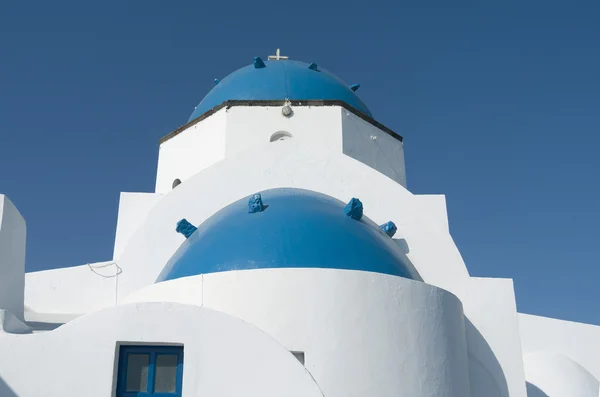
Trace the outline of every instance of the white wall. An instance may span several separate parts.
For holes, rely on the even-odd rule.
[[[343,153],[377,170],[403,186],[406,186],[406,176],[403,145],[401,141],[393,137],[347,110],[342,109]]]
[[[600,326],[579,323],[536,316],[524,314],[519,314],[519,321],[522,347],[524,353],[551,352],[568,357],[581,365],[597,379],[600,379]]]
[[[429,213],[432,217],[432,218],[437,220],[439,224],[446,232],[450,232],[449,228],[447,208],[445,195],[439,194],[425,194],[421,195],[415,195],[416,203],[421,207],[420,211]]]
[[[0,195],[0,309],[4,309],[9,311],[15,315],[18,319],[23,320],[24,306],[24,284],[25,262],[26,236],[26,225],[23,218],[17,209],[9,199],[5,195]]]
[[[286,140],[268,145],[216,164],[191,178],[177,188],[168,193],[151,211],[145,223],[139,227],[130,239],[119,260],[123,272],[119,278],[119,296],[122,297],[140,288],[153,283],[167,261],[185,239],[174,231],[176,222],[184,218],[197,225],[228,204],[258,191],[280,187],[294,187],[312,190],[346,201],[353,197],[359,197],[365,205],[365,215],[379,224],[392,220],[400,227],[396,237],[405,239],[409,258],[426,282],[445,288],[467,278],[468,273],[461,257],[445,225],[438,218],[438,212],[425,211],[419,200],[404,188],[384,175],[347,156],[290,140]]]
[[[466,324],[467,346],[469,357],[471,388],[472,397],[526,397],[525,380],[523,370],[522,353],[520,342],[519,325],[513,283],[510,279],[470,278],[451,286],[453,291],[463,302],[463,309],[467,320]]]
[[[524,356],[524,361],[529,397],[598,397],[600,394],[600,389],[598,380],[584,368],[574,361],[564,355],[548,352],[539,352],[537,353],[529,353]]]
[[[25,305],[28,312],[78,315],[110,306],[114,306],[116,302],[117,275],[119,268],[114,262],[110,261],[80,266],[26,273],[25,278]]]
[[[273,134],[284,131],[292,135],[291,139],[334,153],[343,153],[358,160],[406,186],[403,143],[340,106],[292,106],[293,114],[290,118],[282,115],[281,106],[234,106],[220,109],[214,114],[188,128],[164,142],[160,145],[156,189],[157,193],[165,193],[169,191],[175,178],[184,181],[196,173],[225,158],[233,158],[238,155],[268,145]],[[372,140],[370,136],[376,136],[377,140]]]
[[[138,227],[143,224],[153,206],[162,198],[162,194],[154,193],[135,193],[121,192],[120,197],[118,215],[113,256],[113,260],[117,260],[128,242],[130,238]]]
[[[206,119],[193,125],[174,137],[160,144],[155,192],[162,193],[172,190],[173,181],[177,178],[184,182],[191,176],[217,162],[225,158],[225,138],[226,110],[222,109]]]
[[[295,357],[268,335],[240,320],[212,310],[175,304],[156,303],[121,306],[81,317],[51,332],[29,335],[0,335],[0,389],[2,396],[93,397],[105,397],[113,395],[117,342],[140,344],[154,343],[165,344],[184,344],[183,397],[208,396],[236,397],[241,396],[282,397],[322,397],[322,393],[310,375]]]
[[[260,269],[214,273],[163,282],[146,288],[129,297],[127,301],[150,301],[159,300],[174,301],[212,308],[233,315],[261,329],[271,335],[289,350],[305,352],[305,365],[320,386],[325,396],[332,397],[392,396],[469,397],[469,387],[463,314],[460,301],[453,295],[441,289],[419,282],[393,276],[361,271],[326,269]]]
[[[279,131],[285,131],[290,133],[293,140],[316,146],[334,153],[342,153],[342,133],[341,112],[343,108],[336,106],[322,106],[312,107],[300,106],[292,107],[294,114],[290,117],[284,117],[281,111],[282,107],[256,107],[235,106],[227,109],[227,158],[231,158],[248,151],[270,144],[270,139],[273,134]]]

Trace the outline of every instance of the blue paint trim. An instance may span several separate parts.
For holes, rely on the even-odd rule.
[[[345,207],[344,209],[344,213],[351,218],[355,220],[359,220],[362,218],[363,214],[363,206],[362,202],[358,199],[356,198],[352,198]]]
[[[216,79],[215,77],[214,82],[215,86],[216,85],[220,83],[220,79]]]
[[[260,192],[266,205],[262,212],[248,213],[248,196],[227,206],[200,225],[195,233],[181,245],[157,278],[156,282],[203,274],[235,270],[287,268],[322,268],[370,271],[419,280],[418,274],[399,246],[380,230],[379,226],[364,216],[359,220],[352,219],[344,214],[344,203],[328,196],[307,190],[284,188]]]
[[[349,88],[353,91],[355,92],[360,88],[360,84],[352,84]]]
[[[187,238],[189,238],[197,229],[195,226],[190,223],[185,219],[181,219],[177,224],[176,228],[176,232],[182,234]]]
[[[166,346],[144,345],[121,345],[119,351],[117,375],[117,388],[116,397],[142,397],[146,396],[161,397],[182,397],[182,391],[183,368],[184,350],[183,346]],[[147,390],[140,392],[126,392],[127,362],[127,358],[129,354],[146,354],[150,356],[150,360],[148,374]],[[176,390],[174,393],[154,392],[154,382],[156,371],[156,358],[161,355],[177,355]]]
[[[390,221],[380,226],[380,229],[390,237],[393,237],[397,231],[397,228],[394,222]]]
[[[318,65],[315,63],[311,63],[308,68],[314,71],[318,71]]]
[[[273,101],[282,100],[299,101],[322,100],[341,101],[367,116],[372,117],[371,113],[366,105],[346,83],[333,74],[320,67],[317,74],[308,63],[287,60],[265,61],[257,57],[252,64],[237,70],[221,80],[219,84],[215,85],[195,109],[189,120],[190,121],[196,118],[227,101],[237,100],[252,101]]]

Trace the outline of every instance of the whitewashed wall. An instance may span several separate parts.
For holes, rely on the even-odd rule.
[[[226,158],[231,159],[243,153],[254,150],[270,143],[273,135],[282,132],[289,134],[292,139],[334,153],[344,153],[379,171],[403,185],[406,184],[403,147],[402,142],[390,136],[378,128],[339,106],[293,106],[293,114],[290,118],[282,115],[281,106],[270,107],[254,106],[235,106],[228,108],[223,108],[205,119],[189,127],[160,144],[156,189],[156,193],[165,193],[171,190],[174,179],[186,180],[191,176]],[[371,140],[374,135],[377,139]]]
[[[551,352],[568,357],[579,364],[593,375],[596,379],[600,379],[600,326],[579,323],[524,314],[519,314],[519,323],[522,347],[525,354],[543,352]]]
[[[180,133],[175,137],[160,144],[155,192],[160,193],[167,192],[172,189],[173,180],[179,179],[183,182],[196,173],[225,158],[225,138],[226,115],[225,111],[219,111],[201,122],[193,125]]]
[[[522,352],[520,342],[519,325],[513,283],[510,279],[469,278],[460,283],[456,283],[450,286],[451,290],[463,301],[463,310],[467,318],[466,329],[472,397],[526,397],[525,380],[523,370]]]
[[[24,283],[25,261],[26,237],[26,225],[23,218],[17,209],[9,199],[5,195],[0,195],[0,309],[4,309],[9,311],[15,315],[18,319],[23,320],[24,306]]]
[[[341,112],[342,108],[337,106],[329,106],[309,107],[301,106],[293,107],[294,114],[290,118],[282,116],[281,107],[249,107],[235,106],[227,109],[227,158],[233,158],[245,152],[254,150],[269,144],[272,135],[280,131],[286,131],[292,135],[292,139],[310,145],[318,146],[322,149],[335,153],[342,153]]]
[[[326,269],[260,269],[207,274],[160,283],[142,290],[130,297],[128,301],[148,301],[161,300],[188,303],[211,308],[233,315],[265,331],[290,350],[305,352],[305,363],[326,397],[395,396],[446,397],[470,397],[463,314],[460,301],[453,295],[441,289],[419,282],[393,276],[361,271]]]
[[[527,381],[528,397],[598,397],[600,393],[599,381],[583,367],[571,359],[563,355],[550,352],[539,352],[537,353],[529,353],[524,356],[525,373]]]
[[[406,187],[406,177],[404,151],[402,142],[396,138],[391,136],[377,127],[369,123],[344,108],[341,112],[342,118],[343,153],[382,173],[402,185]]]
[[[25,303],[27,312],[78,315],[115,305],[117,297],[117,274],[120,270],[114,262],[108,261],[60,269],[55,269],[26,273],[25,278]]]
[[[162,197],[162,194],[154,193],[136,193],[122,192],[120,195],[118,215],[113,254],[113,260],[118,259],[128,242],[130,238],[134,233],[144,222],[150,211]]]
[[[269,336],[241,320],[209,309],[175,304],[156,303],[121,306],[83,316],[52,332],[28,335],[0,335],[0,391],[1,397],[32,396],[59,397],[105,397],[114,395],[117,346],[117,342],[133,343],[184,344],[183,397],[212,396],[228,397],[249,396],[278,397],[323,397],[321,392],[311,376],[293,355]]]

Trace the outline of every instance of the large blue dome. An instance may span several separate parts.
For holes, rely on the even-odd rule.
[[[300,100],[333,100],[342,101],[371,118],[371,113],[367,107],[349,86],[336,76],[319,67],[309,68],[309,64],[303,62],[286,60],[260,62],[265,66],[257,68],[253,63],[230,74],[216,85],[204,98],[196,108],[189,119],[191,121],[213,108],[228,100],[283,100],[287,99],[291,101]]]
[[[262,193],[263,202],[267,207],[261,212],[249,213],[247,197],[226,207],[205,221],[182,245],[163,269],[156,282],[170,280],[188,276],[233,270],[272,268],[325,268],[370,271],[419,280],[419,276],[398,245],[375,224],[364,217],[360,220],[354,220],[344,213],[344,203],[322,194],[304,190],[286,188],[269,190]]]

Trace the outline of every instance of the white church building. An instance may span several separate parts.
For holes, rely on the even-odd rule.
[[[518,313],[512,279],[471,277],[450,233],[444,195],[415,195],[407,189],[402,136],[378,122],[357,94],[358,84],[348,85],[320,66],[288,59],[278,53],[264,60],[257,56],[252,63],[220,80],[196,107],[188,122],[160,140],[155,192],[122,192],[120,198],[112,260],[58,269],[25,273],[26,223],[10,199],[0,194],[0,397],[123,397],[127,396],[242,397],[598,397],[600,373],[600,327]]]

